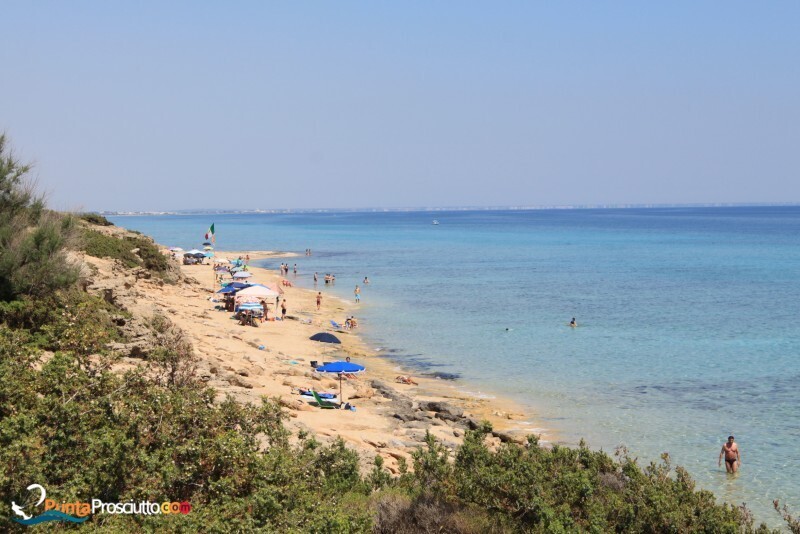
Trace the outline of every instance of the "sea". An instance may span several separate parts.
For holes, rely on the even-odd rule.
[[[775,527],[783,524],[771,504],[776,498],[800,512],[800,207],[761,207],[322,212],[202,215],[114,216],[113,223],[153,236],[162,245],[199,248],[210,225],[215,224],[216,247],[222,250],[273,250],[299,253],[298,257],[264,260],[261,266],[276,269],[283,260],[298,268],[294,284],[312,289],[315,271],[324,296],[353,299],[356,284],[362,289],[357,316],[366,342],[413,374],[435,376],[474,396],[513,398],[532,415],[518,424],[520,429],[545,428],[561,442],[573,445],[584,439],[590,447],[612,453],[623,445],[643,466],[669,452],[672,464],[686,467],[701,488],[712,490],[720,499],[735,504],[746,503],[758,520]],[[716,464],[721,445],[731,433],[741,448],[743,462],[739,475],[729,476]],[[325,273],[336,274],[335,286],[322,283]],[[567,326],[574,316],[579,327]]]

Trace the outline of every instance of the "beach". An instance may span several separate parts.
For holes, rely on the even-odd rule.
[[[519,431],[517,422],[531,417],[521,406],[508,399],[475,397],[460,391],[455,384],[432,378],[411,376],[415,384],[397,383],[396,377],[410,375],[410,371],[382,357],[365,343],[356,329],[348,332],[333,328],[331,320],[341,323],[359,312],[351,302],[326,295],[318,312],[315,291],[282,284],[283,278],[275,271],[249,266],[251,283],[274,284],[281,287],[287,308],[287,319],[257,322],[257,327],[241,325],[229,312],[219,309],[222,298],[216,292],[221,286],[215,282],[215,273],[208,261],[201,265],[180,265],[181,280],[174,285],[124,272],[110,260],[85,257],[96,270],[91,290],[112,292],[114,299],[134,315],[145,317],[162,314],[184,332],[197,357],[197,377],[216,390],[218,401],[230,396],[240,402],[259,404],[262,397],[277,399],[287,415],[287,425],[293,433],[306,432],[323,441],[339,438],[358,452],[364,469],[370,468],[375,455],[381,455],[391,473],[399,473],[398,460],[402,458],[411,465],[411,452],[423,442],[427,431],[452,450],[463,441],[464,430],[489,420],[494,430],[489,443],[495,447],[503,441],[525,444],[525,434]],[[343,398],[356,409],[320,409],[311,397],[299,395],[299,387],[339,394],[338,377],[314,372],[311,363],[343,360],[347,357],[366,368],[366,372],[343,381]],[[251,264],[267,258],[291,258],[294,254],[249,250],[245,251],[216,251],[217,257],[233,258],[248,257]],[[123,356],[119,370],[139,364],[135,348],[125,345],[118,347]],[[341,341],[341,346],[309,340],[317,332],[333,332]],[[553,437],[533,429],[544,444]],[[275,317],[275,301],[269,304],[269,318]]]

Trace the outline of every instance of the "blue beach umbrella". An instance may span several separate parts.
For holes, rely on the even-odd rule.
[[[225,294],[229,293],[233,293],[237,291],[251,286],[251,284],[247,284],[238,282],[232,282],[227,285],[221,289],[216,292]]]
[[[327,374],[338,374],[340,381],[340,394],[341,402],[344,402],[342,386],[342,381],[344,374],[357,374],[365,371],[365,367],[351,362],[343,361],[338,361],[334,362],[328,363],[316,368],[316,372]]]
[[[326,343],[341,344],[341,341],[334,335],[327,332],[323,332],[312,335],[310,338],[312,340]]]
[[[316,372],[327,373],[344,373],[353,374],[360,373],[365,371],[365,367],[351,362],[343,361],[338,361],[334,362],[330,362],[316,368]]]

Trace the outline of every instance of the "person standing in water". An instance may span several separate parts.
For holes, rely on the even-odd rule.
[[[357,303],[360,302],[360,288],[357,284],[354,291],[355,298],[355,302]]]
[[[718,460],[718,466],[720,466],[724,455],[725,463],[725,467],[727,472],[732,474],[737,472],[741,462],[741,455],[738,446],[735,442],[734,436],[730,435],[726,443],[723,444]]]
[[[575,318],[574,316],[569,324],[569,326],[574,328],[578,326]]]

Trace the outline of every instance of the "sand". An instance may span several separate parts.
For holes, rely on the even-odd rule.
[[[476,421],[488,420],[496,431],[489,444],[496,447],[501,441],[524,442],[524,429],[539,436],[545,444],[555,438],[551,432],[537,427],[535,416],[510,399],[475,397],[463,392],[469,384],[413,376],[418,385],[399,384],[395,380],[396,376],[411,374],[368,347],[358,333],[363,326],[346,333],[335,332],[330,323],[331,318],[341,324],[351,315],[358,317],[358,305],[323,294],[321,310],[316,309],[316,291],[280,285],[287,305],[287,320],[262,322],[258,327],[243,326],[231,318],[232,313],[215,309],[223,299],[214,292],[219,289],[212,266],[206,265],[179,266],[186,279],[176,285],[164,284],[160,280],[126,276],[127,308],[133,313],[149,316],[159,312],[169,317],[188,337],[198,358],[198,377],[217,390],[219,400],[230,394],[240,402],[259,403],[262,396],[277,399],[285,409],[288,427],[294,432],[305,430],[324,442],[339,437],[359,453],[365,468],[371,464],[376,453],[383,456],[389,469],[397,473],[397,458],[404,457],[410,462],[410,452],[422,442],[426,429],[449,447],[454,448],[463,440],[464,430]],[[366,367],[366,372],[343,383],[344,398],[356,407],[355,411],[321,409],[297,392],[299,387],[312,387],[318,391],[339,393],[339,379],[314,373],[310,363],[343,360],[346,356]],[[250,262],[269,257],[290,257],[295,255],[268,251],[216,251],[217,257],[234,258],[249,255]],[[86,257],[86,261],[95,266],[98,278],[120,276],[121,269],[109,260]],[[282,283],[280,273],[249,266],[253,283]],[[312,341],[308,338],[318,332],[332,332],[342,340],[341,346]],[[422,404],[427,410],[419,410],[419,402],[438,401],[447,403],[446,407]],[[268,316],[274,317],[275,304],[272,300]],[[135,358],[124,358],[127,365],[135,365]]]

